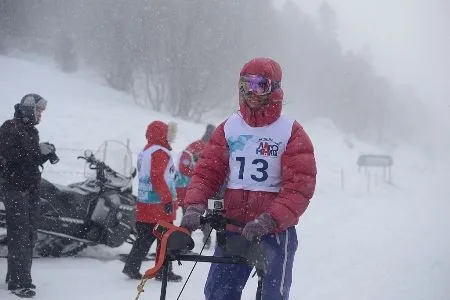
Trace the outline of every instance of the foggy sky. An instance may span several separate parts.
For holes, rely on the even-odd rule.
[[[444,0],[328,0],[329,4],[336,10],[339,26],[339,38],[344,48],[358,51],[368,44],[373,55],[373,62],[378,72],[392,79],[395,84],[411,84],[422,100],[438,111],[446,110],[450,114],[450,65],[450,19],[450,1]],[[322,0],[294,0],[302,9],[315,15]]]

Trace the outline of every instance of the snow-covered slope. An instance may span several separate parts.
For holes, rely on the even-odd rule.
[[[297,228],[299,233],[299,250],[296,257],[291,299],[316,300],[382,299],[387,300],[450,300],[450,236],[447,232],[450,224],[450,203],[447,199],[450,189],[446,180],[447,174],[429,167],[425,158],[406,147],[394,150],[393,185],[382,183],[380,172],[371,171],[369,191],[366,173],[357,171],[356,160],[361,153],[385,153],[381,149],[350,139],[340,132],[327,120],[317,120],[305,126],[315,144],[319,175],[316,194]],[[106,139],[129,140],[134,152],[143,146],[146,124],[155,119],[173,121],[172,117],[133,105],[131,97],[103,86],[95,74],[85,72],[69,75],[60,73],[51,67],[0,56],[0,121],[12,116],[13,106],[26,92],[41,93],[50,102],[39,127],[41,139],[51,141],[57,146],[61,161],[57,166],[46,166],[43,176],[58,183],[65,184],[82,179],[83,165],[74,158],[85,148],[95,149]],[[108,258],[112,253],[127,252],[130,246],[125,245],[117,249],[96,247],[85,250],[84,258],[35,260],[33,267],[33,278],[38,287],[36,299],[134,299],[137,283],[126,279],[121,273],[122,265],[119,261],[90,258],[94,256]],[[178,153],[186,145],[203,134],[204,125],[178,120],[179,134],[173,150]],[[181,299],[188,300],[203,299],[202,288],[209,266],[199,263]],[[158,299],[160,283],[151,281],[141,299]],[[253,299],[257,281],[253,277],[245,289],[243,299]],[[170,284],[167,299],[175,299],[183,284]],[[5,284],[0,284],[0,300],[16,299],[6,291]],[[192,264],[185,263],[175,269],[186,278]],[[0,259],[0,279],[6,274],[6,259]],[[199,242],[202,234],[195,232],[194,237]],[[149,268],[150,262],[143,265]]]

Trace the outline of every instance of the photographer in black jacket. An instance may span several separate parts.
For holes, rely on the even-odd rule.
[[[20,103],[15,105],[15,111],[14,118],[4,122],[0,129],[0,185],[7,216],[8,268],[7,278],[8,288],[13,293],[21,297],[33,297],[35,293],[35,287],[32,283],[31,270],[34,244],[36,240],[39,215],[39,186],[41,178],[41,171],[40,167],[46,160],[50,159],[52,163],[56,163],[58,159],[55,153],[55,147],[48,143],[39,143],[39,134],[35,126],[40,122],[42,113],[46,107],[46,100],[37,94],[28,94],[21,99]]]

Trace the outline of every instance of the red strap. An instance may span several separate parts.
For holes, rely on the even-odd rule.
[[[180,231],[188,235],[190,234],[188,230],[184,228],[178,227],[168,222],[160,220],[156,225],[153,230],[153,234],[155,235],[158,240],[155,263],[154,267],[151,268],[146,271],[143,277],[149,279],[154,278],[160,271],[163,265],[167,255],[167,247],[168,239],[173,232]]]

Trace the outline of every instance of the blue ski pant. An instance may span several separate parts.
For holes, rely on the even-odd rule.
[[[264,246],[268,254],[268,259],[267,272],[264,277],[262,295],[262,299],[273,300],[288,300],[292,278],[293,263],[298,244],[296,231],[295,227],[291,227],[280,233],[267,235],[262,237],[261,242]],[[204,290],[205,300],[240,300],[243,289],[252,271],[252,267],[244,265],[220,264],[212,264],[210,268]],[[225,256],[221,247],[217,246],[214,255],[217,256]],[[227,232],[228,236],[236,233]]]

